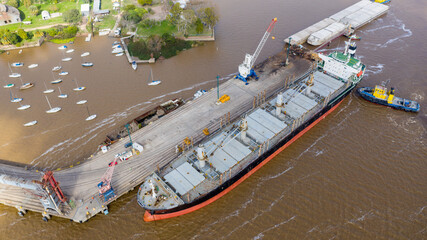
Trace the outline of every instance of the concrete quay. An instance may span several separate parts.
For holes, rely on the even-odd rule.
[[[112,201],[134,189],[140,185],[148,175],[166,165],[180,154],[176,152],[177,146],[184,146],[183,140],[187,138],[192,140],[192,144],[198,144],[205,136],[202,129],[208,128],[210,133],[217,131],[220,127],[241,117],[245,112],[281,91],[291,81],[296,81],[306,76],[313,65],[310,61],[296,57],[291,59],[290,63],[286,68],[284,64],[287,53],[281,52],[258,65],[257,72],[260,78],[256,81],[252,80],[246,86],[241,80],[231,79],[220,85],[220,93],[230,95],[230,101],[217,105],[217,93],[214,89],[194,100],[188,102],[181,107],[149,125],[131,134],[132,140],[144,146],[144,151],[116,165],[111,184],[117,196]],[[43,215],[57,216],[70,219],[76,222],[84,222],[106,209],[109,202],[103,203],[99,197],[97,185],[108,168],[108,164],[114,160],[116,154],[127,150],[124,146],[128,139],[123,139],[110,146],[110,150],[105,153],[99,153],[90,160],[74,167],[54,172],[55,177],[68,201],[68,205],[63,210],[63,215],[53,210],[47,211]],[[9,185],[0,184],[0,203],[10,206],[43,213],[45,210],[38,197],[21,188]],[[0,173],[32,180],[40,180],[42,173],[32,170],[3,163],[0,163]]]

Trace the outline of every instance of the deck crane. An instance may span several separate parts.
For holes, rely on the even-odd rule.
[[[111,164],[108,168],[106,172],[104,174],[101,179],[101,182],[96,186],[98,186],[99,194],[103,198],[104,202],[106,202],[110,200],[112,198],[116,196],[114,192],[114,190],[111,186],[111,181],[112,177],[115,167],[116,164]],[[117,162],[117,159],[115,159],[113,163]]]
[[[277,18],[274,18],[271,22],[267,30],[261,40],[258,46],[253,55],[247,54],[245,56],[244,62],[238,66],[239,73],[236,77],[236,78],[241,80],[247,84],[248,84],[247,81],[250,77],[254,76],[257,80],[259,78],[258,77],[252,67],[253,67],[258,56],[265,44],[270,34],[273,29],[276,22],[277,22]]]

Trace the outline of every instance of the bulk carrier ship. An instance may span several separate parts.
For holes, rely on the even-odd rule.
[[[145,209],[144,221],[152,221],[170,218],[192,212],[205,206],[220,198],[233,189],[268,162],[322,119],[336,109],[343,100],[362,79],[365,71],[365,65],[355,57],[356,45],[348,41],[344,52],[334,52],[328,55],[319,54],[316,67],[307,77],[293,83],[282,92],[272,97],[259,106],[241,115],[239,119],[206,136],[198,145],[182,153],[167,165],[148,176],[140,187],[137,196],[138,204]]]

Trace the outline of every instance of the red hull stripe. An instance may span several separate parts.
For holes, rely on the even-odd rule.
[[[332,112],[341,104],[343,100],[342,100],[327,112],[316,120],[303,130],[300,132],[289,141],[281,147],[268,157],[262,162],[251,170],[241,178],[234,183],[230,186],[220,193],[204,202],[189,208],[179,211],[171,213],[163,214],[152,214],[146,210],[144,214],[144,220],[146,222],[159,220],[166,219],[183,215],[197,210],[208,205],[209,204],[215,201],[229,192],[262,167],[291,144],[304,134],[319,122]]]

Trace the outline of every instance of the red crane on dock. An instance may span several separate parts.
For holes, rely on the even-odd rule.
[[[112,177],[115,167],[117,161],[117,157],[113,162],[114,163],[110,165],[107,170],[104,174],[101,179],[101,181],[98,185],[99,193],[99,195],[103,197],[104,202],[106,202],[110,200],[112,198],[116,196],[114,192],[114,190],[111,185],[111,181]]]

